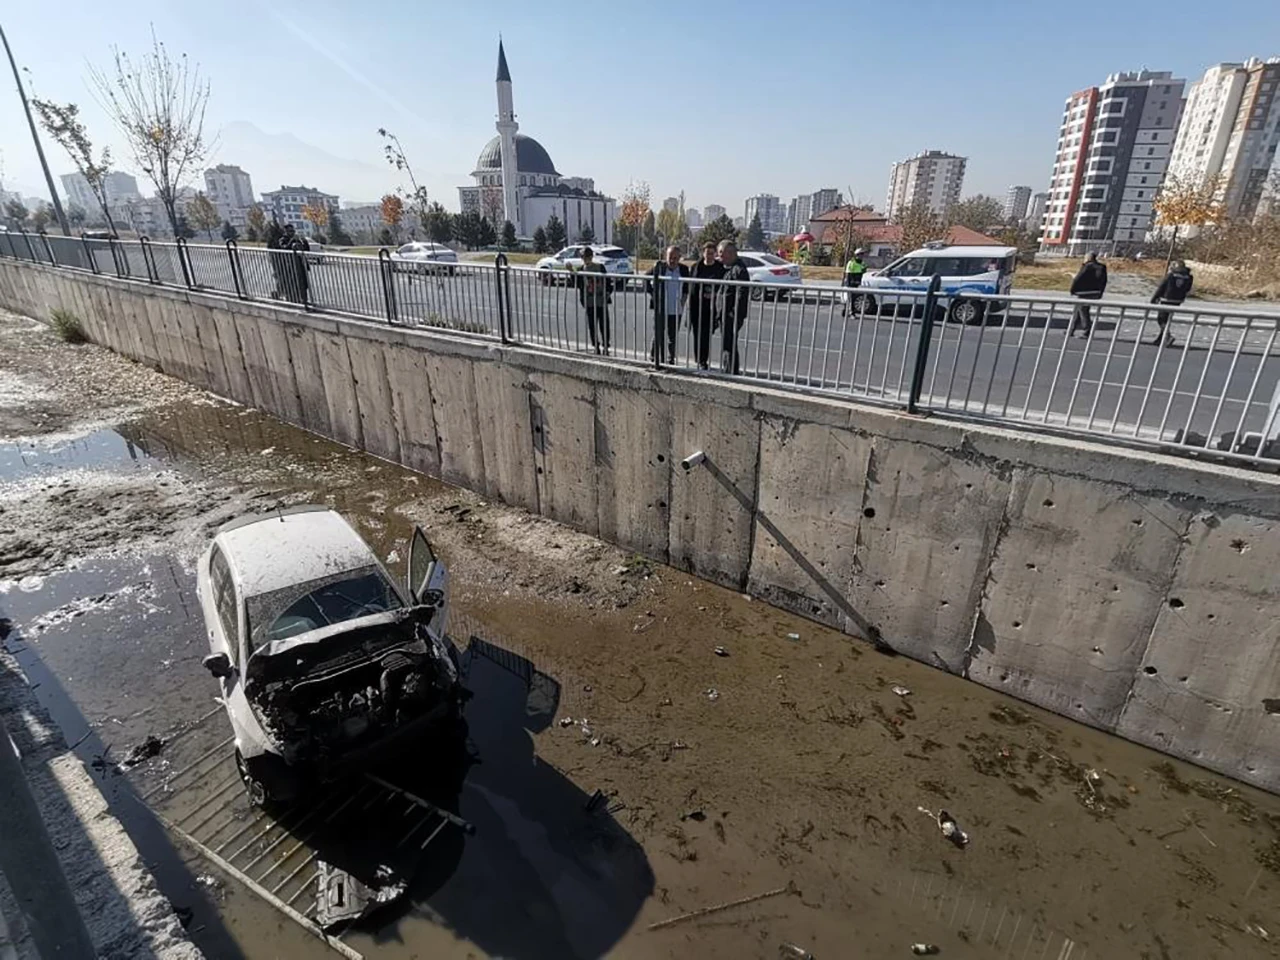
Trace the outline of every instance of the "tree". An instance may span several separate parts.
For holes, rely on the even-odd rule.
[[[191,227],[186,214],[179,214],[176,221],[174,234],[175,238],[190,239],[194,238],[196,234],[195,230]]]
[[[27,207],[16,197],[7,201],[4,208],[6,216],[15,221],[20,228],[28,218],[29,212]]]
[[[639,242],[637,246],[637,258],[657,258],[659,254],[658,247],[659,241],[656,226],[656,219],[653,211],[649,209],[646,213],[641,226]]]
[[[582,225],[579,235],[577,239],[579,243],[591,244],[596,242],[596,236],[593,228],[590,222]]]
[[[385,246],[393,244],[395,242],[393,237],[389,228],[384,227],[379,233],[377,242],[381,245]]]
[[[428,238],[434,242],[444,244],[453,239],[453,218],[439,202],[430,205],[424,225]]]
[[[379,128],[378,133],[386,142],[384,146],[384,155],[389,164],[399,171],[408,175],[412,190],[406,192],[403,187],[399,188],[400,193],[408,199],[411,207],[417,215],[419,223],[426,230],[431,206],[427,189],[418,183],[398,137],[384,128]]]
[[[354,240],[344,227],[337,209],[330,208],[328,226],[330,242],[339,246],[354,246]]]
[[[254,203],[249,208],[246,215],[247,233],[247,239],[254,242],[262,240],[265,234],[266,224],[265,214],[260,204]]]
[[[656,230],[665,239],[668,244],[677,244],[686,239],[689,233],[687,224],[682,214],[676,210],[670,210],[665,207],[656,214]]]
[[[484,218],[494,222],[505,218],[505,203],[502,188],[491,184],[481,187],[480,195],[480,214]]]
[[[115,229],[111,216],[105,186],[105,178],[110,169],[111,160],[109,149],[104,147],[95,161],[93,146],[83,125],[79,120],[79,107],[73,103],[64,104],[33,98],[31,104],[40,116],[41,124],[50,135],[67,153],[79,173],[83,176],[99,205],[108,228],[114,233]],[[83,209],[80,223],[84,222]]]
[[[534,230],[532,239],[533,241],[533,248],[535,253],[545,253],[550,252],[548,242],[546,231],[541,225]]]
[[[212,242],[213,236],[212,231],[223,221],[216,207],[203,192],[199,192],[186,206],[186,212],[189,222],[197,228],[205,231],[210,242]]]
[[[453,219],[453,235],[458,242],[469,249],[473,249],[481,244],[481,219],[479,214],[474,212],[463,212]]]
[[[228,220],[224,220],[221,232],[221,236],[224,241],[238,241],[239,235],[237,228]]]
[[[497,243],[497,234],[492,224],[489,219],[486,217],[481,219],[477,240],[477,246],[484,247],[488,247]]]
[[[73,202],[69,202],[67,208],[67,215],[69,223],[74,227],[80,227],[87,221],[87,214],[83,207]]]
[[[393,238],[393,242],[398,242],[400,225],[404,215],[404,204],[400,198],[392,193],[382,196],[380,205],[382,220],[390,232]]]
[[[624,190],[618,216],[618,220],[624,229],[621,237],[617,237],[620,243],[624,240],[630,240],[628,247],[639,257],[642,238],[642,229],[647,219],[653,217],[650,207],[651,191],[647,181],[633,182]]]
[[[708,242],[718,244],[723,240],[737,241],[739,232],[728,215],[722,215],[706,224],[697,237],[697,245],[701,246]]]
[[[179,232],[178,193],[184,182],[205,159],[209,146],[204,137],[203,127],[209,94],[209,82],[201,77],[199,68],[184,55],[175,60],[153,34],[151,51],[135,59],[113,47],[113,63],[109,73],[90,67],[90,76],[100,96],[101,105],[112,118],[133,155],[136,165],[152,180],[176,236]]]
[[[947,218],[951,224],[961,225],[973,230],[984,233],[1003,222],[1003,204],[995,198],[984,194],[977,194],[952,205]]]
[[[327,204],[320,202],[310,202],[303,205],[301,213],[302,218],[313,225],[314,233],[320,233],[325,231],[329,223],[330,217],[330,211]]]
[[[504,221],[501,233],[501,243],[504,248],[511,251],[517,247],[517,239],[515,227],[510,220]]]
[[[1223,208],[1221,200],[1223,189],[1223,178],[1218,175],[1209,176],[1202,179],[1183,178],[1174,175],[1166,177],[1153,203],[1156,225],[1173,227],[1165,265],[1172,261],[1180,227],[1203,227],[1206,223],[1220,221],[1223,217]]]
[[[896,223],[901,227],[902,235],[899,245],[899,252],[905,253],[922,247],[928,242],[946,239],[947,225],[942,217],[932,211],[926,203],[919,202],[904,210],[896,219]]]
[[[748,249],[755,250],[759,250],[763,249],[765,242],[765,236],[758,212],[752,218],[748,227],[745,241]]]
[[[36,232],[43,232],[52,218],[50,211],[47,205],[41,204],[30,216],[31,224]]]
[[[567,244],[567,232],[563,222],[553,213],[547,222],[545,232],[548,250],[553,252],[559,250]]]

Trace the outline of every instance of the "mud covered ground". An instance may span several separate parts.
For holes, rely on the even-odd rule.
[[[475,765],[461,791],[461,813],[482,822],[476,837],[426,895],[352,942],[369,957],[776,957],[783,941],[799,944],[819,958],[909,957],[912,942],[936,943],[946,957],[1280,957],[1280,800],[980,688],[566,529],[330,443],[187,387],[91,346],[66,347],[30,321],[0,316],[0,604],[31,671],[46,670],[68,722],[117,755],[150,733],[173,738],[211,708],[215,687],[198,665],[205,641],[193,589],[193,562],[216,526],[232,516],[303,502],[329,503],[349,516],[395,571],[402,565],[408,531],[421,523],[451,567],[456,628],[520,653],[560,684],[556,718],[506,754],[485,737],[485,692],[472,700]],[[196,938],[211,956],[298,957],[319,954],[320,947],[230,883],[204,905],[219,916]],[[529,799],[530,780],[489,781],[507,767],[554,773],[560,792]],[[790,885],[792,891],[650,931],[651,923]],[[923,811],[949,810],[971,838],[963,849],[948,842]],[[531,898],[503,901],[495,891],[526,874]],[[604,808],[588,814],[579,801],[600,789]],[[589,830],[592,816],[610,818],[618,833]]]

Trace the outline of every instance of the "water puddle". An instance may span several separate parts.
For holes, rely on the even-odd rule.
[[[0,481],[5,481],[82,469],[107,468],[131,468],[144,469],[154,466],[155,460],[146,450],[114,429],[104,428],[83,435],[53,439],[43,438],[7,442],[0,446]]]

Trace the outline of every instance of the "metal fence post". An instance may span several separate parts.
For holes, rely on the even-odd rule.
[[[184,282],[189,289],[193,289],[194,285],[193,276],[189,260],[189,254],[186,243],[186,239],[182,237],[175,237],[175,243],[177,248],[179,263],[182,271]]]
[[[309,312],[313,310],[313,306],[309,289],[308,264],[301,249],[293,249],[292,254],[294,259],[295,283],[301,296],[302,303],[304,310]]]
[[[509,303],[506,298],[509,293],[505,282],[508,272],[508,259],[504,253],[499,252],[495,257],[495,280],[497,288],[497,295],[498,315],[500,339],[503,344],[509,343],[508,330]]]
[[[907,406],[907,413],[918,414],[918,405],[922,389],[931,343],[932,332],[941,280],[940,275],[934,273],[927,289],[920,331]]]
[[[398,314],[394,286],[393,265],[388,252],[385,248],[380,248],[378,252],[379,270],[382,284],[385,312],[388,323],[395,323],[398,319]]]
[[[33,263],[37,262],[37,258],[34,247],[31,242],[30,234],[29,234],[24,231],[23,236],[27,246],[30,258]]]
[[[118,238],[112,237],[108,239],[109,247],[116,270],[118,278],[124,278],[128,275],[127,271],[122,265],[122,255],[120,251]]]
[[[47,233],[40,231],[40,236],[46,251],[50,264],[54,266],[59,266]]]
[[[228,253],[228,258],[234,286],[237,297],[241,299],[246,299],[242,281],[238,256],[238,246],[234,240],[229,239],[224,242]]]
[[[139,242],[143,257],[145,267],[147,271],[149,282],[159,285],[161,281],[154,260],[154,253],[149,239],[145,236],[140,236]]]
[[[93,251],[88,242],[87,238],[82,235],[81,240],[90,268],[94,274],[101,273],[93,255]]]

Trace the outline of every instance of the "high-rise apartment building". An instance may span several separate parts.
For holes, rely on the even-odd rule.
[[[1091,251],[1127,252],[1142,244],[1151,225],[1153,201],[1166,172],[1181,112],[1185,80],[1174,78],[1171,72],[1143,71],[1111,74],[1103,85],[1079,91],[1066,100],[1042,228],[1041,248],[1047,252],[1063,252],[1076,255]]]
[[[204,176],[207,196],[214,205],[222,219],[242,230],[247,226],[247,212],[254,202],[251,178],[247,172],[235,165],[220,164],[205,171]]]
[[[709,223],[721,217],[726,215],[727,211],[723,206],[716,204],[707,204],[703,210],[704,221]]]
[[[280,190],[262,193],[262,205],[267,216],[276,220],[283,224],[293,224],[297,231],[307,237],[313,236],[319,229],[302,215],[307,207],[321,207],[332,210],[339,208],[339,198],[305,186],[282,186]]]
[[[100,203],[85,177],[77,172],[60,176],[68,201],[82,208],[91,218],[100,211]],[[129,200],[141,199],[136,180],[132,175],[119,171],[114,171],[106,174],[103,179],[103,185],[109,206]]]
[[[786,211],[776,195],[762,194],[746,199],[744,215],[744,222],[749,226],[753,219],[758,215],[763,230],[767,233],[783,233],[786,229]]]
[[[1049,196],[1047,192],[1034,193],[1031,199],[1025,216],[1023,220],[1023,225],[1028,232],[1034,235],[1039,233],[1044,217]]]
[[[813,200],[814,195],[804,194],[793,198],[789,203],[787,209],[787,232],[796,234],[806,229],[809,220],[814,213]]]
[[[686,224],[690,230],[700,229],[703,225],[703,218],[701,212],[696,208],[690,207],[685,209],[685,218]]]
[[[963,181],[967,159],[935,150],[930,150],[892,165],[885,214],[892,220],[916,205],[922,205],[936,215],[945,215],[959,199]]]
[[[1280,141],[1280,57],[1262,61],[1255,58],[1242,63],[1222,63],[1209,68],[1201,79],[1190,86],[1169,165],[1168,176],[1185,183],[1203,183],[1210,178],[1220,179],[1220,197],[1227,219],[1249,219],[1255,215]]]
[[[812,193],[810,205],[812,216],[820,215],[843,205],[843,199],[841,194],[836,188],[822,188]]]
[[[678,198],[674,197],[668,197],[663,200],[662,206],[662,210],[674,213],[678,212],[680,207],[680,202]]]
[[[1032,193],[1031,186],[1014,185],[1009,187],[1006,197],[1003,212],[1005,223],[1018,223],[1026,218],[1027,210]]]

